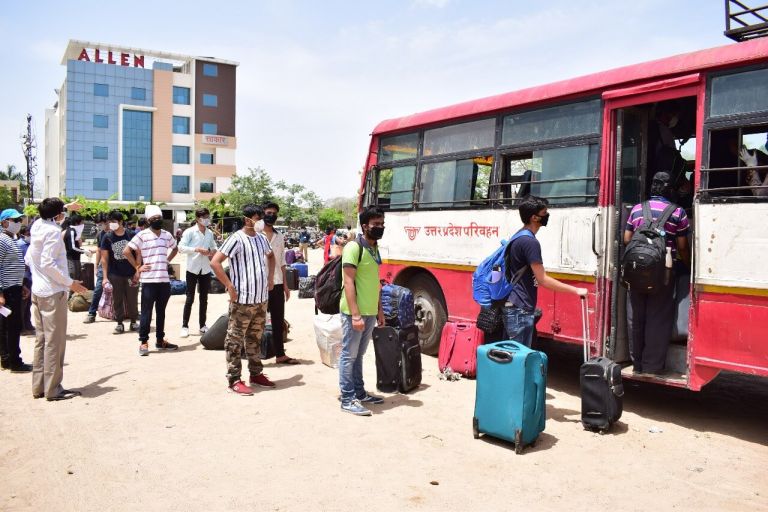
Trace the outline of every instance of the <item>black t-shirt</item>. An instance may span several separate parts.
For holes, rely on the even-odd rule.
[[[537,290],[538,284],[530,267],[532,263],[543,263],[540,244],[534,236],[521,236],[508,245],[505,264],[513,276],[521,267],[529,265],[522,277],[514,286],[508,300],[519,308],[533,312],[537,302]]]
[[[70,227],[65,230],[64,235],[64,241],[66,252],[67,258],[71,260],[80,261],[82,254],[83,253],[74,249],[80,247],[80,242],[76,239],[77,235],[75,229]]]
[[[130,264],[123,254],[125,248],[133,237],[126,229],[123,235],[118,235],[113,232],[106,234],[102,239],[100,249],[107,251],[109,255],[108,268],[108,275],[113,275],[132,278],[135,272],[134,267]]]

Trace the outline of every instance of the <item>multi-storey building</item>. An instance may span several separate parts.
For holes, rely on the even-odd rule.
[[[198,57],[92,42],[70,40],[62,61],[66,68],[66,77],[58,93],[58,102],[46,112],[45,167],[44,196],[84,196],[90,199],[108,199],[118,204],[155,201],[165,203],[166,215],[191,209],[194,202],[228,190],[235,168],[236,71],[238,63],[210,57]]]

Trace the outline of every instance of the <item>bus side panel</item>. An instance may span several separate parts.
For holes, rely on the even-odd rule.
[[[700,366],[740,372],[753,375],[768,376],[768,296],[752,296],[723,293],[705,292],[697,292],[694,316],[691,321],[692,334],[691,353],[691,364],[696,367]],[[697,371],[693,371],[690,385],[695,389],[706,383],[703,378],[696,378]]]

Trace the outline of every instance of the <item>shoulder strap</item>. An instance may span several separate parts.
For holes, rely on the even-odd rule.
[[[650,205],[650,201],[646,201],[642,203],[642,213],[643,221],[642,228],[647,229],[651,227],[653,223],[653,219],[652,212]]]
[[[505,265],[507,265],[511,259],[511,246],[513,241],[524,236],[535,237],[530,231],[526,229],[522,229],[513,235],[510,239],[505,250]],[[517,284],[523,276],[525,272],[529,267],[529,265],[524,265],[513,274],[510,283],[513,286]]]
[[[652,227],[655,229],[663,228],[671,216],[678,207],[675,203],[669,203],[664,210],[659,218],[654,222]]]

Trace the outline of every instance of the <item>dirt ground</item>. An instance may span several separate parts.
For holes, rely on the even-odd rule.
[[[196,335],[178,339],[184,296],[173,296],[168,307],[167,337],[182,346],[179,352],[138,357],[136,334],[112,335],[112,322],[81,323],[86,313],[70,313],[64,386],[81,390],[84,396],[61,403],[31,399],[31,376],[0,372],[0,475],[0,510],[30,510],[269,510],[273,511],[398,510],[671,510],[720,511],[768,510],[768,381],[725,375],[699,393],[647,385],[627,384],[624,415],[612,433],[603,436],[583,431],[579,421],[578,373],[579,347],[547,346],[550,358],[546,429],[535,446],[516,456],[512,446],[489,438],[472,439],[475,381],[439,381],[436,358],[423,356],[423,385],[409,395],[387,395],[384,405],[372,407],[374,416],[361,418],[339,412],[337,372],[320,363],[312,325],[313,301],[291,297],[286,312],[292,327],[287,353],[304,361],[301,366],[266,365],[265,372],[278,386],[246,398],[226,393],[224,353],[203,350]],[[208,308],[210,323],[226,310],[226,295],[212,295]],[[372,345],[364,363],[368,390],[375,391],[375,366]],[[22,338],[24,360],[32,362],[33,337]],[[312,251],[313,268],[319,268],[320,251]],[[196,326],[197,314],[193,309],[191,325]]]

